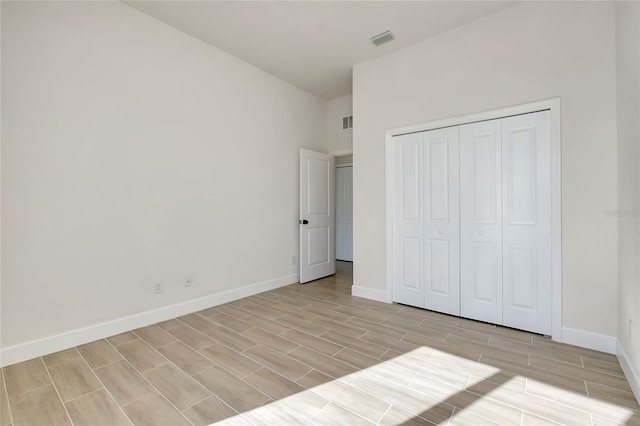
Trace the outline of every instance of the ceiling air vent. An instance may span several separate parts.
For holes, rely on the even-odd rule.
[[[381,33],[370,38],[370,40],[375,46],[379,46],[394,39],[394,37],[393,33],[389,30],[388,30]]]

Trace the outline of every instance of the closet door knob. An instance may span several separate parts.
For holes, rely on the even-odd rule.
[[[482,236],[483,235],[483,231],[481,230],[477,232],[477,235]]]
[[[438,234],[441,235],[443,235],[443,231],[442,230],[438,230]]]

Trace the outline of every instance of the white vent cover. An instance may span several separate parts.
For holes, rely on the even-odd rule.
[[[343,130],[348,129],[353,127],[353,117],[351,116],[346,116],[342,118],[342,128]]]
[[[379,46],[394,39],[394,37],[393,33],[389,30],[388,30],[381,33],[370,38],[370,40],[375,46]]]

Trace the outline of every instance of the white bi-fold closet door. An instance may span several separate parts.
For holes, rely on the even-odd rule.
[[[551,335],[551,292],[550,117],[549,110],[528,114],[394,137],[393,150],[394,189],[393,236],[393,261],[394,301],[446,313]]]

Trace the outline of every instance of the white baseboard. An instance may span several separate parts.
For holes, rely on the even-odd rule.
[[[299,282],[299,274],[294,274],[233,289],[145,312],[78,329],[0,349],[0,367],[3,367],[101,339],[135,329],[195,312],[263,292]]]
[[[387,292],[383,290],[379,290],[362,287],[353,285],[351,292],[353,296],[360,297],[381,302],[386,303],[391,303],[388,299]]]
[[[566,327],[562,327],[562,342],[568,344],[573,345],[608,353],[612,354],[616,354],[616,344],[617,340],[616,337],[590,332]]]
[[[619,340],[616,340],[617,344],[617,348],[616,353],[617,357],[637,401],[640,403],[640,376],[633,366],[630,359],[624,350],[624,349]]]

